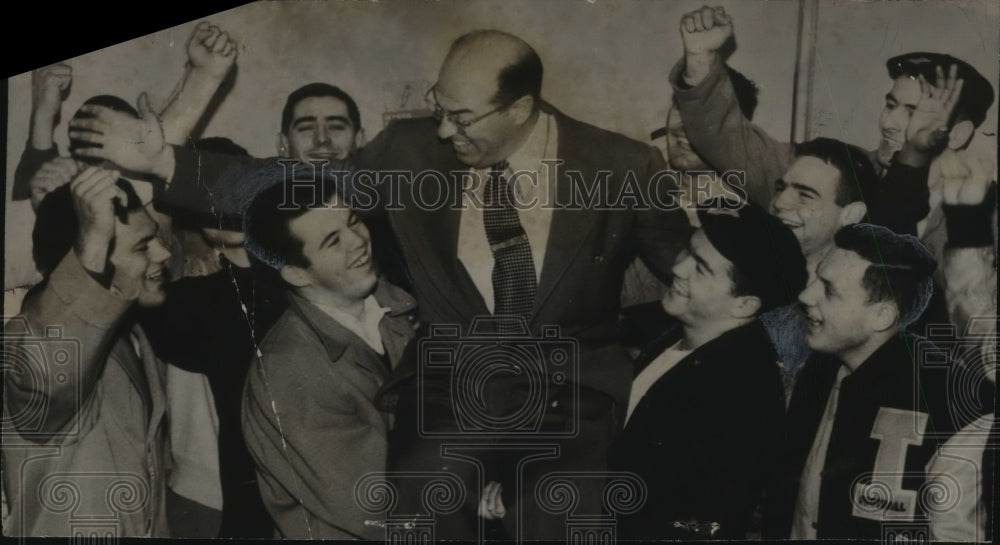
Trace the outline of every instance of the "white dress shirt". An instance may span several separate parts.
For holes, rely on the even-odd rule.
[[[338,308],[321,304],[316,306],[345,328],[359,337],[379,355],[384,355],[385,351],[379,327],[381,320],[390,309],[380,306],[373,295],[369,295],[365,300],[360,320]]]
[[[549,235],[554,207],[542,205],[555,202],[555,181],[548,179],[548,167],[541,162],[545,159],[553,159],[558,149],[558,138],[556,124],[551,115],[542,112],[537,119],[535,126],[522,147],[508,158],[509,167],[504,176],[515,183],[515,204],[520,222],[528,238],[537,282],[540,277]],[[467,185],[464,192],[458,239],[458,256],[484,300],[491,314],[495,307],[492,279],[494,260],[485,231],[482,206],[489,169],[473,171],[472,180],[466,179],[466,184],[475,183],[471,188]]]

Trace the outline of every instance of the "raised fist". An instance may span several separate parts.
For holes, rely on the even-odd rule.
[[[681,18],[680,29],[686,54],[702,54],[718,52],[733,34],[733,25],[732,18],[727,15],[722,7],[713,7],[704,6],[698,10],[687,13]]]
[[[35,113],[53,117],[58,113],[64,99],[64,95],[68,90],[72,82],[72,68],[67,64],[59,63],[36,70],[32,72],[32,108]]]
[[[220,78],[226,75],[233,65],[237,56],[237,46],[235,41],[230,38],[228,34],[218,27],[202,21],[196,27],[188,41],[186,48],[189,62],[193,69],[203,71],[207,74]]]
[[[70,189],[79,227],[79,232],[75,248],[77,254],[85,268],[97,273],[104,272],[111,242],[114,238],[116,229],[113,200],[117,198],[125,200],[124,192],[116,184],[119,177],[118,172],[92,166],[80,172],[70,183]]]

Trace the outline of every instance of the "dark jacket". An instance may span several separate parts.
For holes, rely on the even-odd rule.
[[[620,537],[627,539],[689,539],[705,536],[674,527],[674,521],[720,524],[715,539],[744,539],[776,450],[784,408],[784,394],[775,351],[762,324],[756,320],[727,332],[697,348],[656,381],[639,402],[612,449],[612,469],[637,473],[647,485],[647,501],[639,512],[619,518]],[[682,337],[681,327],[675,327],[653,342],[638,358],[636,374]]]
[[[965,369],[952,362],[948,354],[924,339],[903,332],[887,341],[842,382],[823,471],[816,529],[818,539],[882,539],[883,522],[891,517],[902,522],[918,523],[924,520],[927,506],[923,502],[934,497],[922,488],[926,481],[926,465],[940,444],[992,406],[992,390],[986,384],[961,378]],[[799,374],[790,403],[777,482],[768,488],[768,501],[764,514],[764,537],[787,538],[790,534],[802,473],[841,363],[831,356],[814,352]],[[865,488],[875,480],[883,484]],[[971,383],[975,390],[964,391]]]

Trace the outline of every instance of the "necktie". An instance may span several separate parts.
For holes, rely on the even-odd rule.
[[[509,165],[506,160],[492,166],[486,183],[483,215],[485,231],[494,259],[492,278],[494,294],[494,316],[529,318],[537,285],[530,244],[513,205],[511,184],[507,183],[504,173]],[[513,323],[501,328],[512,332]]]

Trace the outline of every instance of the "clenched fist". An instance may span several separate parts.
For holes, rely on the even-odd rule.
[[[704,6],[698,10],[687,13],[681,19],[680,29],[686,54],[708,54],[718,52],[734,33],[732,19],[727,15],[722,7],[713,7]]]

